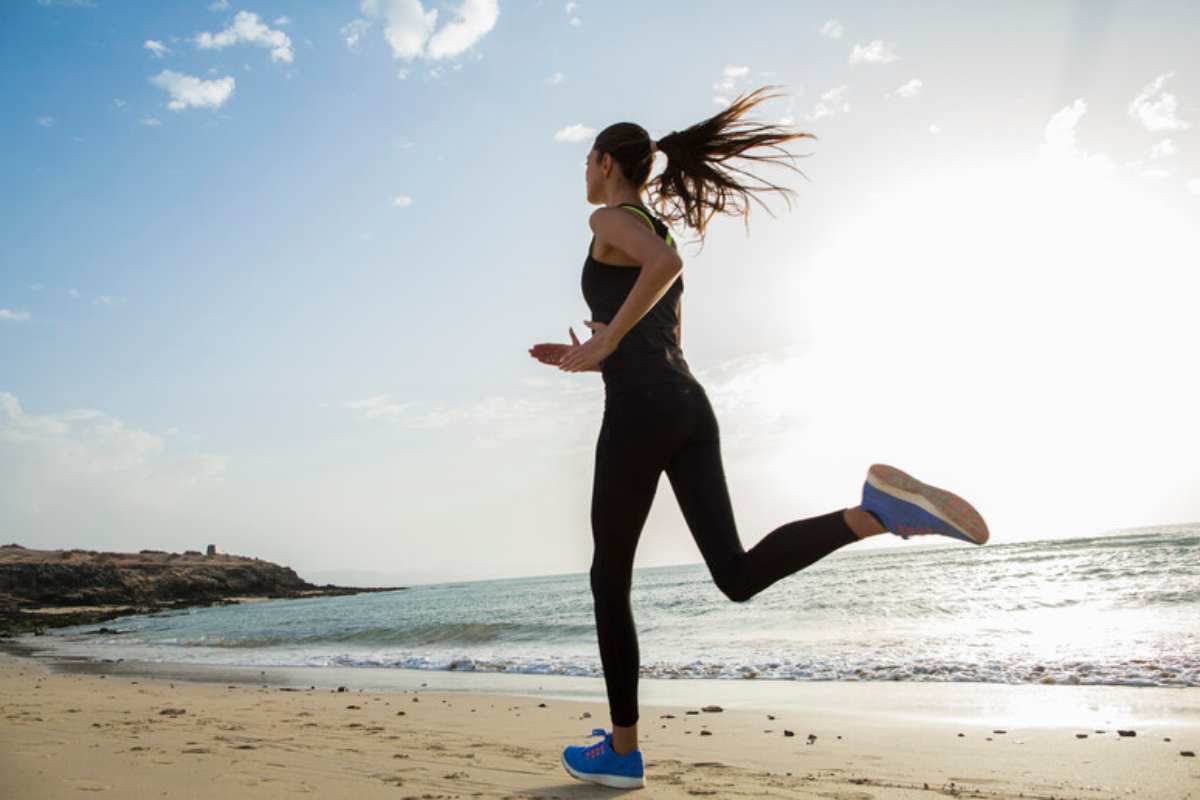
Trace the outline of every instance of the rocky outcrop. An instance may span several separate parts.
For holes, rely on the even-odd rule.
[[[235,598],[288,598],[399,590],[407,587],[362,588],[313,585],[303,580],[292,569],[263,560],[226,554],[202,555],[192,552],[181,554],[147,550],[134,554],[73,550],[39,551],[12,544],[0,547],[0,631],[29,630],[41,624],[50,626],[107,620],[119,615],[195,605],[236,602]]]

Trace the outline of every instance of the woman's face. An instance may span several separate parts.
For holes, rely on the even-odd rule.
[[[593,147],[587,155],[585,175],[587,201],[592,204],[604,203],[602,188],[603,184],[603,177],[599,165],[600,154]]]

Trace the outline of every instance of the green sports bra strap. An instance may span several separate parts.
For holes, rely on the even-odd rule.
[[[621,203],[620,207],[625,208],[638,214],[649,224],[653,232],[657,235],[657,229],[650,217],[641,209],[635,205],[628,203]],[[668,230],[665,239],[668,245],[675,249],[674,239]]]

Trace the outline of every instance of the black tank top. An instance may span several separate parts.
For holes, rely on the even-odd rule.
[[[681,349],[681,305],[684,279],[680,274],[659,300],[623,337],[615,350],[600,365],[606,389],[662,383],[697,383],[688,366]],[[642,268],[607,264],[596,260],[592,254],[593,236],[582,273],[582,291],[593,320],[607,324],[614,318],[639,277]],[[620,206],[639,216],[674,248],[674,242],[666,225],[642,206],[624,202]]]

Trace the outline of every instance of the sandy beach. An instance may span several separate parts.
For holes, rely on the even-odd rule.
[[[568,698],[601,688],[594,679],[373,670],[184,668],[147,664],[54,663],[20,656],[12,645],[0,657],[0,794],[7,798],[78,797],[81,791],[120,797],[276,797],[501,798],[600,797],[622,792],[579,782],[566,774],[558,760],[563,745],[587,742],[591,727],[611,727],[603,701]],[[1200,749],[1200,689],[1087,686],[642,680],[640,745],[647,762],[647,786],[637,791],[648,797],[923,798],[937,796],[1032,798],[1200,798],[1200,761],[1182,754]],[[390,671],[391,689],[372,691],[339,680]]]

